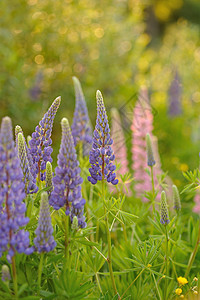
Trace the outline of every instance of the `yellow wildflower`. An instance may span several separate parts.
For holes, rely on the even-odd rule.
[[[188,280],[185,278],[181,276],[177,278],[177,280],[180,285],[184,285],[188,283]]]
[[[149,268],[153,266],[150,264],[147,265],[148,269]]]
[[[177,288],[175,291],[176,295],[180,295],[182,293],[182,289],[181,288]]]

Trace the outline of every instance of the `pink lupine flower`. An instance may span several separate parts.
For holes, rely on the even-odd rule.
[[[133,113],[133,122],[131,127],[133,140],[132,141],[132,157],[133,163],[132,167],[134,172],[135,186],[135,191],[138,198],[142,197],[143,202],[147,202],[148,200],[147,198],[143,197],[145,192],[151,191],[151,182],[150,178],[145,169],[147,168],[146,140],[145,140],[147,132],[151,135],[153,128],[153,117],[150,106],[148,97],[147,88],[142,88],[140,92],[139,98],[135,106]]]
[[[117,109],[112,107],[111,114],[112,125],[111,130],[111,136],[113,140],[113,145],[112,145],[114,153],[115,153],[115,160],[118,166],[116,173],[117,173],[117,178],[120,179],[120,175],[124,175],[129,172],[128,167],[127,152],[125,138],[123,130],[119,113]],[[125,188],[124,186],[123,192],[126,194],[131,195],[130,185],[131,184],[127,182]],[[116,189],[113,187],[111,187],[111,191],[113,191]]]
[[[146,88],[142,88],[140,92],[139,98],[135,106],[133,114],[133,122],[131,127],[133,134],[132,157],[133,163],[132,167],[134,172],[135,186],[135,191],[138,198],[142,197],[143,201],[147,203],[148,199],[144,197],[145,192],[149,192],[152,188],[151,179],[146,170],[148,167],[147,163],[146,142],[145,138],[148,132],[152,138],[152,145],[156,163],[153,169],[154,175],[154,179],[155,187],[160,190],[157,197],[159,200],[160,196],[161,188],[159,187],[157,177],[162,174],[159,152],[158,151],[157,138],[152,135],[153,127],[153,116],[150,105],[148,96],[148,92]]]
[[[200,193],[198,190],[194,198],[195,206],[193,208],[193,212],[198,213],[199,215],[200,211]]]

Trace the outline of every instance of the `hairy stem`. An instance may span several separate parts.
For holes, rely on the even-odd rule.
[[[145,269],[142,269],[141,271],[137,276],[128,287],[119,299],[120,300],[122,299],[128,290],[140,276],[143,272]]]
[[[67,270],[69,261],[69,216],[65,216],[64,220],[65,219],[64,223],[65,221],[65,258],[64,269],[64,273]]]
[[[168,276],[168,238],[167,225],[165,225],[166,242],[166,251],[165,249],[166,253],[165,259],[166,271],[166,276]],[[164,295],[164,299],[168,300],[167,299],[167,293],[168,281],[166,277],[165,280],[165,286]]]
[[[158,287],[158,284],[157,283],[154,275],[152,271],[151,275],[152,274],[154,281],[156,289],[159,299],[160,300],[162,300]]]
[[[102,293],[103,295],[102,289],[100,284],[99,275],[98,273],[95,273],[96,280],[100,293]]]
[[[151,166],[151,176],[152,190],[153,197],[152,202],[153,214],[155,218],[155,192],[154,177],[153,170],[153,166]]]
[[[41,284],[41,279],[43,266],[44,254],[42,251],[40,258],[40,261],[38,271],[38,295],[40,290]]]
[[[14,291],[16,299],[18,299],[18,289],[17,278],[16,265],[15,260],[15,256],[12,256],[12,262],[11,260],[12,264],[12,271],[13,279]]]
[[[103,178],[102,181],[102,195],[104,204],[105,218],[105,222],[107,238],[108,248],[108,254],[107,261],[112,284],[115,294],[117,294],[117,290],[114,277],[112,266],[112,252],[111,241],[111,237],[109,227],[107,213],[105,203],[105,183]]]

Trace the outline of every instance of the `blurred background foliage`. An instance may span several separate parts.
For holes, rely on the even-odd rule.
[[[56,117],[53,138],[56,148],[54,152],[54,159],[57,154],[60,141],[60,121],[63,116],[68,117],[71,123],[75,104],[72,79],[74,75],[80,79],[86,98],[92,123],[95,124],[96,110],[95,93],[98,88],[102,91],[108,111],[115,105],[120,111],[127,137],[127,145],[130,149],[131,141],[130,124],[132,120],[132,111],[140,88],[143,84],[148,87],[154,116],[154,133],[158,136],[160,153],[164,170],[169,172],[175,183],[179,185],[184,181],[181,171],[198,167],[199,162],[200,138],[200,91],[199,87],[200,69],[200,42],[199,38],[200,14],[200,2],[196,0],[104,0],[100,1],[92,0],[13,0],[12,4],[2,0],[0,5],[0,118],[7,114],[12,118],[14,126],[18,124],[22,126],[25,135],[31,134],[41,118],[56,96],[61,95],[62,99],[61,107]],[[178,112],[174,114],[170,104],[172,93],[178,99],[180,108]],[[179,95],[173,89],[173,79],[178,82]]]

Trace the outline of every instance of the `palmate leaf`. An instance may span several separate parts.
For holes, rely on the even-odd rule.
[[[93,248],[91,249],[87,249],[87,252],[82,252],[81,255],[82,260],[85,260],[86,263],[91,269],[94,273],[94,274],[98,272],[103,266],[105,262],[105,261],[104,257]],[[100,247],[99,245],[98,250],[104,255],[106,255],[106,249],[102,250],[102,246]]]
[[[126,258],[130,260],[131,260],[139,265],[143,268],[147,266],[149,264],[153,264],[153,262],[157,259],[160,254],[162,241],[158,241],[150,240],[139,244],[138,247],[137,246],[133,255],[132,255],[134,259]]]
[[[55,278],[54,281],[54,285],[56,293],[58,299],[67,299],[71,300],[74,299],[78,300],[79,299],[83,299],[88,296],[92,289],[93,289],[94,285],[91,281],[87,281],[84,278],[83,274],[79,274],[81,273],[73,270],[70,271],[68,270],[64,273],[62,273],[60,278]]]

